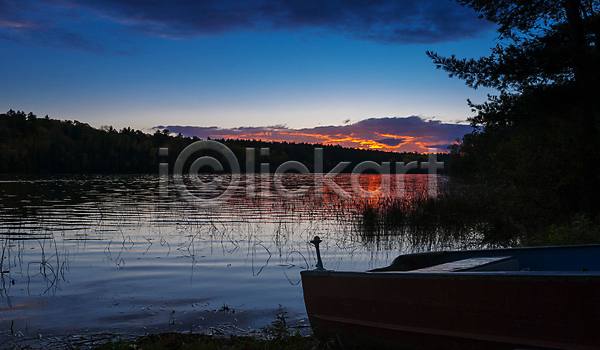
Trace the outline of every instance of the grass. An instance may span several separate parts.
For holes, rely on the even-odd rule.
[[[121,340],[112,342],[108,342],[99,346],[94,350],[128,350],[132,349],[149,350],[169,349],[178,350],[226,350],[243,350],[296,349],[318,349],[318,341],[313,337],[303,337],[298,334],[269,339],[262,339],[257,337],[239,336],[222,337],[218,336],[202,334],[174,333],[163,333],[161,334],[149,335],[138,338],[134,340]]]
[[[408,197],[384,201],[375,203],[369,202],[362,203],[359,209],[358,231],[364,241],[375,241],[385,239],[403,239],[415,249],[420,250],[428,250],[434,247],[463,247],[488,245],[506,245],[514,234],[514,227],[503,221],[501,213],[494,207],[494,202],[489,193],[482,190],[443,192],[435,197],[424,196],[413,198]]]
[[[359,208],[358,227],[362,241],[375,242],[387,240],[403,240],[416,250],[430,250],[434,248],[459,248],[480,247],[525,246],[585,244],[600,243],[600,215],[594,218],[581,214],[567,216],[560,213],[550,214],[536,211],[537,209],[514,200],[513,193],[473,185],[458,190],[450,191],[446,189],[436,197],[401,198],[374,203],[368,202],[361,203]]]
[[[528,246],[570,245],[577,244],[600,244],[600,219],[600,215],[594,220],[590,219],[587,215],[580,214],[574,216],[567,222],[560,224],[553,224],[543,230],[537,234],[523,239],[522,245]]]

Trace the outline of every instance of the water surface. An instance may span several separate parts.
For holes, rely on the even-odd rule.
[[[315,250],[307,243],[317,234],[323,239],[322,250],[324,266],[329,269],[362,271],[388,265],[399,253],[422,249],[411,245],[401,238],[375,242],[362,240],[357,223],[359,202],[384,200],[389,193],[374,191],[382,184],[380,175],[362,175],[362,189],[368,192],[366,198],[343,197],[326,186],[315,194],[314,175],[288,174],[281,183],[292,192],[307,189],[298,196],[282,195],[274,185],[272,175],[257,175],[251,179],[243,177],[233,190],[231,197],[215,206],[208,207],[184,200],[170,177],[163,189],[157,175],[18,177],[4,176],[0,182],[0,230],[1,248],[0,321],[1,330],[37,335],[80,334],[87,332],[118,332],[128,334],[173,330],[209,331],[213,327],[228,327],[244,330],[261,328],[272,321],[282,307],[292,323],[307,324],[300,280],[300,270],[315,268]],[[404,196],[424,195],[427,190],[427,175],[406,175]],[[212,194],[193,189],[193,195],[206,199],[215,198],[228,184],[227,180]],[[335,182],[351,193],[350,175],[338,175]]]

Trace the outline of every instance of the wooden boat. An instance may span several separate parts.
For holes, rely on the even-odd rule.
[[[312,329],[316,335],[355,342],[360,341],[374,348],[385,346],[396,348],[400,345],[412,349],[600,349],[600,244],[575,246],[519,248],[418,253],[398,256],[390,266],[365,272],[340,272],[323,269],[319,258],[320,268],[301,272],[305,304]]]

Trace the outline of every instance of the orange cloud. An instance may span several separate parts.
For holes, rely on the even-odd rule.
[[[313,128],[297,129],[291,129],[284,126],[250,127],[244,127],[225,129],[214,127],[175,126],[160,126],[153,128],[158,130],[167,129],[173,133],[181,133],[185,136],[196,136],[201,138],[248,139],[257,139],[268,141],[307,143],[330,145],[339,145],[344,147],[402,152],[427,152],[430,147],[443,151],[458,138],[471,131],[471,126],[456,124],[446,124],[439,121],[425,120],[419,117],[414,116],[402,118],[372,118],[348,125],[338,126],[321,126]]]

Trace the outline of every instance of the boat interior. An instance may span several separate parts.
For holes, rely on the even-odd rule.
[[[600,245],[579,245],[571,246],[533,247],[477,250],[426,252],[409,254],[398,256],[390,266],[373,270],[369,272],[385,272],[404,271],[430,273],[451,272],[519,271],[544,271],[578,273],[600,273]]]

